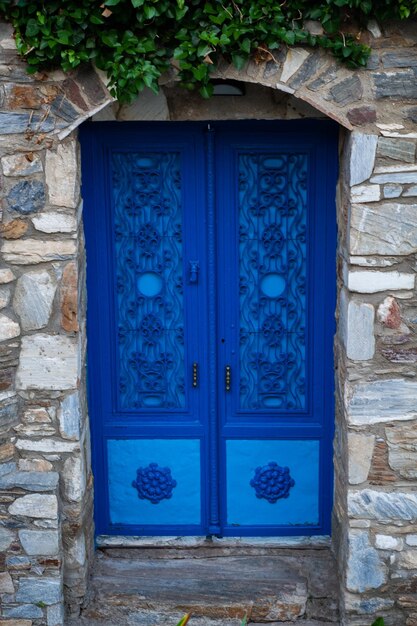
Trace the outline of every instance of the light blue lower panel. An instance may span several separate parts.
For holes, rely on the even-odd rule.
[[[319,442],[310,440],[295,441],[291,440],[228,440],[226,444],[227,472],[227,522],[229,526],[245,527],[271,525],[275,526],[288,525],[298,526],[317,525],[319,521]]]
[[[141,525],[186,525],[200,524],[201,518],[200,444],[200,440],[170,439],[133,439],[127,440],[113,439],[108,441],[108,465],[110,518],[112,524]]]

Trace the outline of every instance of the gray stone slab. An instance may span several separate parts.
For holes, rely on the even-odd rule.
[[[13,186],[7,196],[7,202],[10,209],[24,215],[36,212],[44,207],[46,198],[45,197],[45,191],[43,183],[40,181],[30,181],[24,180]]]
[[[417,67],[417,53],[409,49],[405,51],[401,50],[390,52],[386,52],[381,55],[382,62],[383,68],[398,68],[405,67],[403,68]]]
[[[307,59],[296,73],[295,77],[290,80],[289,84],[293,89],[297,89],[305,84],[318,70],[320,66],[323,62],[323,55],[318,52],[316,52],[309,57]]]
[[[350,156],[348,165],[349,167],[349,185],[354,186],[359,184],[370,178],[374,167],[375,158],[378,139],[377,135],[366,134],[359,132],[354,132],[350,134],[349,143],[349,150]]]
[[[55,489],[58,483],[59,475],[57,472],[21,472],[17,471],[6,475],[0,478],[0,489],[4,489],[21,488],[29,491],[40,492],[50,491]]]
[[[45,116],[36,114],[32,116],[30,113],[24,113],[4,112],[0,111],[0,135],[11,134],[17,134],[24,133],[29,130],[40,132],[48,132],[53,130],[55,126],[55,120],[50,116],[45,117]]]
[[[350,252],[354,255],[406,255],[415,253],[417,249],[417,204],[403,204],[396,202],[387,202],[376,205],[353,204],[351,208],[350,229]]]
[[[406,98],[413,99],[417,98],[417,86],[416,73],[411,69],[396,72],[394,71],[387,71],[386,73],[376,72],[372,74],[376,89],[375,93],[377,99],[389,97],[398,98]]]
[[[11,544],[14,538],[14,534],[12,531],[8,530],[7,529],[0,526],[0,552],[3,552],[7,550]]]
[[[34,604],[23,604],[23,605],[10,608],[4,608],[3,613],[4,617],[8,618],[23,619],[37,619],[43,617],[43,613],[42,609]]]
[[[368,489],[360,491],[348,492],[348,515],[357,518],[363,518],[369,520],[376,520],[379,522],[406,521],[415,523],[417,520],[417,494],[406,492],[394,492],[390,493]]]
[[[352,76],[342,81],[330,89],[329,93],[332,99],[340,106],[344,106],[360,100],[363,94],[363,88],[359,76]]]
[[[362,425],[383,422],[411,420],[417,418],[417,381],[398,378],[373,381],[362,383],[347,383],[345,391],[345,404],[349,422],[355,425]]]
[[[411,141],[381,137],[378,141],[378,147],[377,152],[379,156],[384,156],[392,159],[414,164],[416,151],[416,143]]]
[[[58,554],[59,550],[58,532],[55,530],[28,530],[24,529],[19,531],[18,532],[20,541],[26,553],[31,556],[39,555],[46,556],[54,556]]]
[[[360,593],[381,587],[387,580],[387,568],[376,549],[370,543],[368,532],[359,530],[352,530],[349,534],[349,548],[346,585],[349,591],[358,592]]]
[[[7,462],[9,463],[4,463],[0,464],[0,478],[15,471],[16,469],[16,463],[12,462]]]
[[[25,604],[30,603],[36,604],[41,602],[47,605],[52,605],[61,602],[62,598],[62,592],[60,579],[54,578],[40,578],[28,577],[28,578],[20,578],[19,589],[16,595],[16,602]]]

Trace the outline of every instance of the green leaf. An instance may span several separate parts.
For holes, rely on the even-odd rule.
[[[157,12],[155,8],[155,7],[148,6],[144,6],[144,12],[145,16],[148,20],[154,18]]]
[[[135,9],[136,8],[143,6],[144,2],[144,0],[131,0],[132,5]]]
[[[27,22],[26,26],[25,33],[27,37],[35,37],[39,32],[39,25],[36,19],[29,19]]]
[[[239,54],[237,53],[232,53],[232,60],[234,65],[238,70],[242,70],[245,65],[247,61],[247,57]]]
[[[385,626],[384,619],[382,617],[378,617],[373,623],[372,626]]]

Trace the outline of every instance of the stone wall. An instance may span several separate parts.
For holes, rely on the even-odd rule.
[[[166,77],[159,97],[146,92],[130,108],[113,102],[99,72],[86,68],[68,76],[59,72],[28,77],[24,63],[17,58],[10,28],[0,25],[0,173],[2,252],[0,267],[0,573],[1,619],[10,626],[57,626],[63,623],[63,599],[69,612],[76,614],[88,591],[88,569],[93,548],[93,496],[85,384],[85,266],[80,189],[80,158],[75,129],[86,119],[193,119],[251,117],[286,119],[325,115],[340,123],[342,130],[340,177],[337,192],[339,235],[338,262],[338,332],[336,340],[336,401],[334,544],[338,560],[344,626],[367,626],[377,614],[384,614],[387,626],[417,625],[417,475],[416,342],[417,304],[415,284],[417,243],[417,130],[417,24],[403,23],[380,28],[372,23],[365,34],[375,49],[366,70],[353,71],[340,66],[324,52],[301,49],[282,50],[262,63],[249,63],[241,73],[224,63],[216,76],[244,81],[248,86],[246,97],[202,102],[192,95],[185,100],[176,86],[175,71]]]

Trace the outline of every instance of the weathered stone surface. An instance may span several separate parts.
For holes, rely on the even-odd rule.
[[[67,122],[71,122],[78,118],[80,114],[72,105],[68,100],[63,94],[59,94],[51,103],[51,112],[55,115]]]
[[[33,622],[31,621],[33,620],[23,619],[8,618],[8,619],[3,622],[2,621],[2,626],[32,626]]]
[[[31,181],[25,181],[20,182],[13,186],[7,196],[7,201],[10,209],[25,215],[40,210],[45,205],[45,194],[43,182],[37,180]]]
[[[359,101],[363,94],[363,88],[359,76],[353,76],[345,79],[331,88],[329,93],[332,99],[340,106],[345,106],[353,102]]]
[[[351,271],[348,275],[348,290],[360,293],[376,293],[382,291],[409,290],[414,289],[415,283],[415,275],[413,274],[394,271],[385,272],[379,271]]]
[[[43,617],[43,613],[42,609],[34,604],[25,604],[15,607],[3,610],[4,616],[10,618],[14,618],[35,619]]]
[[[351,109],[347,113],[347,117],[350,123],[355,126],[361,126],[369,123],[373,123],[377,120],[376,109],[371,106],[364,106]]]
[[[342,318],[344,323],[343,334],[345,347],[348,358],[354,360],[367,360],[373,357],[375,350],[374,323],[375,312],[372,304],[351,302],[347,306],[346,320]]]
[[[369,484],[377,486],[384,486],[391,485],[396,482],[397,477],[389,465],[388,460],[388,449],[385,439],[377,438],[374,449],[374,454],[372,459],[371,468],[368,477]]]
[[[34,472],[50,472],[53,467],[52,463],[44,459],[19,459],[18,465],[19,471]]]
[[[43,328],[48,324],[52,309],[56,288],[56,280],[46,270],[25,273],[18,279],[13,302],[14,309],[20,318],[23,330],[33,330]]]
[[[410,534],[406,536],[406,544],[410,546],[417,547],[417,534]]]
[[[79,456],[74,456],[67,459],[64,464],[63,477],[65,492],[67,499],[72,502],[80,502],[84,496],[86,487],[86,478],[84,464],[82,458]]]
[[[80,422],[81,418],[79,398],[78,392],[68,395],[62,402],[58,414],[61,436],[66,439],[78,440],[80,437]]]
[[[55,472],[12,472],[0,478],[0,489],[11,489],[16,487],[31,491],[41,492],[54,490],[57,486],[59,475]]]
[[[24,235],[28,228],[28,223],[24,220],[19,219],[15,219],[8,222],[4,222],[0,227],[0,232],[1,236],[5,239],[18,239]]]
[[[51,418],[48,412],[45,408],[42,407],[38,408],[34,408],[32,407],[24,411],[23,416],[24,421],[31,423],[51,423]]]
[[[40,109],[41,105],[41,99],[37,90],[34,85],[23,85],[8,83],[5,87],[6,102],[10,110],[21,109]]]
[[[383,187],[383,197],[386,198],[396,198],[400,196],[403,190],[403,186],[396,184],[388,184]]]
[[[398,425],[394,428],[385,428],[386,436],[388,444],[389,456],[389,463],[392,469],[398,472],[403,478],[412,480],[417,478],[417,431],[415,425],[411,426],[407,425]]]
[[[0,594],[13,594],[15,590],[14,587],[12,579],[9,573],[7,572],[0,573]]]
[[[380,184],[391,183],[405,184],[412,183],[417,183],[417,172],[403,172],[405,173],[397,172],[390,173],[382,174],[377,174],[371,177],[370,182]]]
[[[10,269],[0,269],[0,284],[7,284],[15,280],[15,277],[13,273]]]
[[[379,99],[388,97],[399,98],[408,98],[412,99],[417,98],[417,84],[415,72],[411,69],[400,71],[377,72],[372,74],[376,89],[376,98]]]
[[[29,152],[31,153],[19,154],[1,157],[1,164],[4,176],[8,177],[10,176],[17,177],[22,176],[22,177],[43,172],[42,162],[38,153]]]
[[[85,539],[83,533],[80,533],[79,535],[70,541],[68,546],[66,562],[68,566],[72,568],[82,566],[86,563],[86,550]]]
[[[46,157],[45,171],[50,203],[57,206],[76,208],[78,203],[79,190],[78,189],[78,166],[76,148],[76,143],[73,141],[58,145],[56,152],[48,151]]]
[[[58,530],[41,530],[37,531],[33,530],[20,530],[18,534],[22,545],[25,552],[30,556],[40,555],[45,556],[53,556],[58,554],[59,550]]]
[[[73,257],[76,252],[76,242],[72,240],[50,241],[31,239],[8,241],[3,242],[2,249],[4,259],[8,262],[19,265],[35,264],[49,261],[60,260],[67,260]]]
[[[383,67],[386,68],[404,68],[417,67],[417,53],[411,50],[404,51],[400,49],[399,50],[386,52],[381,55]]]
[[[0,314],[0,342],[12,339],[20,335],[20,329],[19,325],[14,321],[5,315]]]
[[[57,500],[56,496],[52,495],[31,494],[19,498],[8,508],[11,515],[20,515],[35,518],[57,519]],[[27,598],[26,601],[30,601]]]
[[[75,263],[70,263],[66,265],[63,273],[61,283],[60,297],[61,313],[61,322],[62,328],[68,332],[77,332],[79,327],[78,324],[78,286],[77,282],[78,278],[77,268]]]
[[[354,132],[350,134],[349,145],[349,184],[352,186],[358,185],[368,179],[372,173],[374,165],[378,138],[376,135],[366,135],[358,132]]]
[[[32,222],[36,230],[47,233],[71,233],[76,231],[77,227],[77,220],[75,215],[56,211],[42,212],[32,218]]]
[[[313,81],[307,86],[308,89],[315,92],[321,90],[322,87],[332,82],[337,79],[337,69],[338,69],[336,65],[332,65],[323,72]]]
[[[292,88],[297,89],[305,84],[318,70],[321,64],[322,64],[326,61],[318,51],[310,55],[297,72],[295,76],[291,79],[289,83]]]
[[[399,379],[386,379],[369,382],[345,383],[345,404],[350,424],[361,425],[392,421],[410,420],[417,417],[417,405],[415,401],[417,390],[417,381]]]
[[[400,346],[391,346],[387,347],[381,348],[381,354],[388,360],[393,363],[399,363],[406,364],[417,363],[417,347],[408,348],[404,348]]]
[[[56,578],[31,578],[21,579],[18,592],[16,595],[16,602],[33,603],[42,603],[46,605],[52,605],[60,602],[62,598],[61,581]]]
[[[381,189],[379,185],[371,185],[360,185],[352,187],[351,191],[352,197],[352,202],[375,202],[380,200],[381,196]]]
[[[348,612],[352,612],[359,615],[374,615],[390,608],[394,605],[394,601],[388,598],[376,597],[368,598],[355,595],[349,593],[345,595],[345,606]]]
[[[140,120],[144,121],[151,120],[160,120],[162,121],[169,120],[169,111],[165,95],[161,89],[158,94],[154,94],[151,90],[145,89],[137,98],[134,102],[128,105],[123,105],[120,109],[117,115],[117,120]]]
[[[376,534],[375,537],[375,545],[378,549],[400,551],[403,546],[403,542],[400,538],[391,536],[390,535]]]
[[[77,345],[71,338],[62,336],[55,336],[43,334],[22,337],[21,355],[16,378],[16,386],[20,389],[55,389],[62,390],[76,388],[78,383],[79,375],[79,367]]]
[[[378,321],[388,328],[393,330],[396,329],[400,329],[402,324],[401,311],[400,307],[396,299],[392,296],[388,296],[379,306],[377,312]]]
[[[282,73],[280,78],[281,82],[286,83],[300,68],[304,62],[308,57],[310,53],[308,51],[301,48],[288,48],[287,55],[283,67]]]
[[[403,192],[403,196],[406,197],[417,197],[417,185],[415,185],[410,187]]]
[[[383,523],[397,520],[404,521],[416,522],[417,518],[417,494],[413,493],[399,492],[400,491],[390,493],[368,489],[362,491],[348,492],[348,513],[350,516],[372,520],[376,520]]]
[[[71,452],[79,449],[79,442],[75,443],[58,439],[46,438],[37,440],[29,439],[25,440],[19,438],[16,442],[16,449],[23,450],[41,452],[48,453]]]
[[[0,477],[4,476],[13,472],[16,470],[16,463],[14,462],[10,462],[8,463],[4,463],[0,464]]]
[[[9,547],[13,541],[14,539],[14,533],[7,529],[0,526],[0,552],[5,552]]]
[[[399,555],[399,559],[398,563],[399,567],[409,570],[413,570],[417,569],[417,550],[407,550]],[[413,597],[414,602],[413,603],[414,605],[415,601]]]
[[[379,156],[384,156],[392,159],[411,163],[415,163],[416,147],[415,142],[407,141],[408,140],[394,139],[381,137],[378,141],[378,148],[377,152]]]
[[[47,607],[47,626],[63,626],[64,622],[64,616],[63,603],[53,605]]]
[[[359,484],[367,480],[373,455],[375,440],[375,436],[370,434],[361,434],[352,432],[348,434],[348,438],[349,480],[350,484]]]
[[[349,591],[358,592],[362,593],[371,589],[377,589],[387,581],[387,569],[379,555],[377,550],[370,544],[368,532],[359,530],[351,530],[349,536],[349,547],[347,573],[347,587]]]
[[[53,130],[55,122],[50,116],[45,117],[44,115],[27,113],[20,113],[0,111],[0,135],[17,134],[24,133],[28,131],[47,132]]]
[[[411,254],[417,251],[417,204],[409,205],[391,202],[382,202],[375,207],[361,204],[352,204],[351,211],[350,249],[352,254],[363,255],[371,254],[388,255],[404,255]]]
[[[11,289],[9,286],[5,285],[0,285],[0,309],[3,309],[9,305],[11,298]]]

